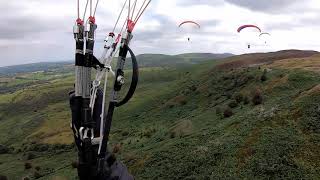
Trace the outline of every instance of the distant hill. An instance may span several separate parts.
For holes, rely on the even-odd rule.
[[[203,53],[188,53],[186,54],[173,55],[155,54],[142,54],[137,56],[138,61],[140,66],[145,67],[169,66],[177,66],[177,65],[181,66],[193,64],[198,64],[205,61],[212,60],[220,59],[230,57],[235,55],[228,53],[221,54]]]
[[[143,54],[136,56],[140,67],[148,67],[171,66],[197,64],[208,60],[225,58],[228,57],[233,56],[233,54],[226,53],[224,54],[200,53],[190,53],[186,54],[174,55],[152,54]],[[64,62],[44,62],[28,64],[3,67],[0,67],[0,75],[14,75],[18,73],[25,73],[41,71],[47,72],[48,71],[53,71],[62,70],[68,67],[74,67],[72,66],[67,66],[74,63],[71,61],[66,61]]]
[[[278,60],[296,58],[303,58],[310,57],[314,55],[319,54],[319,52],[315,51],[294,50],[283,50],[281,51],[265,53],[261,53],[245,54],[231,57],[227,59],[226,60],[225,58],[226,62],[216,67],[224,69],[235,68],[236,68],[248,66],[255,66],[272,63],[273,62]]]
[[[13,75],[19,73],[25,73],[41,71],[47,72],[45,71],[50,71],[58,69],[61,69],[63,66],[68,65],[71,63],[67,61],[65,62],[44,62],[28,64],[18,65],[8,66],[4,67],[0,67],[0,75]]]

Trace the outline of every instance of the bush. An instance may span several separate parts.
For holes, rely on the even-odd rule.
[[[127,131],[123,131],[122,134],[122,136],[128,136],[129,134],[129,132]]]
[[[185,99],[183,100],[182,100],[179,102],[181,106],[182,105],[186,105],[187,104],[187,100]]]
[[[0,176],[0,180],[8,180],[7,176],[1,175]]]
[[[118,143],[114,145],[113,148],[112,153],[114,153],[115,154],[120,152],[122,147],[121,148],[121,144]]]
[[[197,87],[194,85],[193,85],[189,87],[189,90],[193,91],[193,92],[197,90]]]
[[[32,152],[29,152],[26,156],[27,161],[28,160],[31,160],[36,158],[36,154]]]
[[[40,166],[36,166],[35,169],[36,171],[40,171],[41,170]]]
[[[4,145],[1,145],[0,143],[0,154],[5,154],[9,152],[9,148]]]
[[[243,94],[239,93],[237,93],[234,98],[235,99],[237,103],[241,103],[244,99],[244,98]]]
[[[32,168],[32,164],[29,162],[27,162],[24,164],[25,170],[31,169]]]
[[[42,177],[41,173],[40,173],[37,171],[36,170],[33,174],[34,178],[37,179],[41,178]]]
[[[216,107],[215,111],[216,109],[216,114],[217,116],[221,116],[222,114],[222,108],[220,107]]]
[[[244,96],[243,102],[245,105],[250,103],[250,100],[248,96]]]
[[[260,78],[261,81],[263,82],[267,80],[267,71],[265,68],[264,71],[261,77]]]
[[[229,107],[228,107],[224,110],[224,114],[223,112],[225,118],[231,117],[233,114],[233,112],[231,108]]]
[[[226,96],[229,100],[230,99],[232,98],[232,94],[228,92],[227,91]]]
[[[260,89],[256,89],[254,93],[253,94],[252,102],[255,106],[256,105],[262,104],[263,100],[262,93]]]
[[[231,102],[230,101],[228,105],[230,108],[234,108],[238,106],[238,105],[237,101],[233,100]]]
[[[30,178],[28,177],[23,177],[22,180],[30,180]]]
[[[172,139],[176,137],[176,134],[173,132],[170,133],[170,138]]]
[[[150,138],[156,131],[156,129],[152,128],[146,128],[148,129],[144,129],[140,134],[140,138],[145,137]]]
[[[79,165],[78,161],[73,161],[71,164],[72,168],[77,169]]]

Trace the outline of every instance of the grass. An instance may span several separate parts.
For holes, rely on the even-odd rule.
[[[272,70],[267,73],[266,81],[261,81],[263,69],[257,67],[220,70],[216,65],[222,62],[208,62],[203,64],[180,68],[141,68],[139,86],[133,99],[126,105],[115,110],[110,141],[111,146],[118,144],[120,150],[117,154],[119,160],[124,162],[137,179],[320,179],[320,157],[319,148],[320,141],[319,104],[320,100],[319,85],[320,77],[316,72],[308,71],[304,68],[295,69],[269,65]],[[67,92],[72,89],[73,77],[69,75],[61,75],[65,78],[47,79],[48,83],[31,85],[22,90],[1,94],[0,99],[1,118],[0,123],[0,144],[14,148],[11,153],[0,155],[0,172],[14,179],[33,174],[33,170],[24,170],[24,163],[29,162],[42,168],[39,173],[43,175],[42,179],[60,178],[73,179],[76,175],[75,170],[71,169],[70,164],[76,157],[75,151],[71,144],[73,140],[69,127],[70,115],[67,98]],[[231,104],[233,114],[230,118],[225,118],[216,112],[217,107],[223,109]],[[251,100],[257,88],[262,92],[262,104],[254,105]],[[26,156],[32,152],[36,157],[27,161]],[[244,97],[248,97],[248,103],[244,101]]]

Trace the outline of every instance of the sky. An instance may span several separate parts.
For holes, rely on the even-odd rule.
[[[224,53],[231,53],[238,54],[258,52],[267,52],[287,49],[320,50],[320,36],[316,33],[320,33],[320,0],[314,0],[184,0],[153,0],[139,21],[134,31],[131,47],[136,54],[150,53],[169,54],[175,54],[195,52]],[[9,1],[0,1],[0,51],[1,57],[0,66],[4,66],[40,62],[74,60],[75,44],[73,37],[73,27],[77,14],[77,0],[30,0],[26,1],[18,0]],[[96,34],[95,54],[98,58],[103,49],[103,41],[108,33],[112,30],[125,0],[100,0],[96,14],[96,20],[98,27]],[[253,24],[259,26],[263,32],[267,32],[272,35],[259,38],[259,32],[253,28],[249,28],[240,33],[236,31],[239,26],[245,24]],[[201,25],[200,29],[189,23],[179,28],[179,24],[185,20],[195,21]],[[82,17],[86,0],[80,0],[80,9]],[[137,0],[137,8],[142,4],[143,0]],[[123,24],[124,20],[122,17],[119,24]],[[122,28],[118,26],[117,31]],[[246,47],[250,44],[251,48]]]

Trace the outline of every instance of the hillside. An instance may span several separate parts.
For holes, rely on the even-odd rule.
[[[250,66],[258,66],[260,65],[273,63],[275,61],[283,59],[298,58],[303,58],[312,56],[320,53],[316,51],[312,51],[292,50],[284,50],[282,51],[267,53],[261,53],[247,54],[236,56],[229,58],[218,67],[221,68],[236,68]]]
[[[111,145],[120,144],[121,148],[117,155],[119,159],[125,163],[137,179],[320,179],[320,139],[319,107],[320,98],[319,77],[320,57],[318,52],[290,50],[271,53],[248,54],[226,58],[220,61],[207,61],[196,65],[179,68],[175,66],[163,68],[159,67],[155,68],[146,67],[141,69],[141,78],[134,99],[128,104],[116,110],[111,133]],[[23,89],[10,89],[14,86],[8,86],[0,96],[0,145],[0,173],[17,180],[26,175],[32,178],[39,174],[39,179],[67,178],[72,180],[76,175],[70,164],[77,157],[72,142],[72,135],[69,128],[70,114],[68,104],[68,93],[73,87],[73,75],[66,73],[59,77],[49,76],[44,83],[26,85]],[[30,163],[33,168],[25,169],[26,163]],[[38,77],[45,78],[47,74],[39,73]],[[38,166],[41,170],[34,170]]]
[[[137,59],[140,67],[151,67],[168,66],[172,66],[183,65],[184,66],[192,64],[198,64],[208,60],[215,60],[233,56],[233,54],[227,53],[223,54],[201,53],[191,53],[189,54],[170,55],[156,54],[145,54],[137,55]],[[44,62],[28,64],[0,67],[0,76],[12,76],[20,73],[43,72],[47,72],[56,71],[56,73],[63,71],[70,71],[73,66],[73,62],[69,61],[62,62]]]
[[[201,53],[189,53],[187,54],[172,55],[154,54],[146,54],[138,55],[137,58],[140,66],[145,67],[152,67],[163,66],[161,67],[169,66],[173,67],[174,66],[186,66],[192,64],[197,64],[210,60],[215,60],[230,57],[234,55],[232,54],[227,53],[223,54]]]
[[[43,72],[62,70],[64,66],[71,64],[68,62],[41,62],[39,63],[26,64],[20,65],[8,66],[4,67],[0,67],[0,76],[7,76],[14,75],[18,73],[25,73],[36,72],[40,72],[45,71]]]

